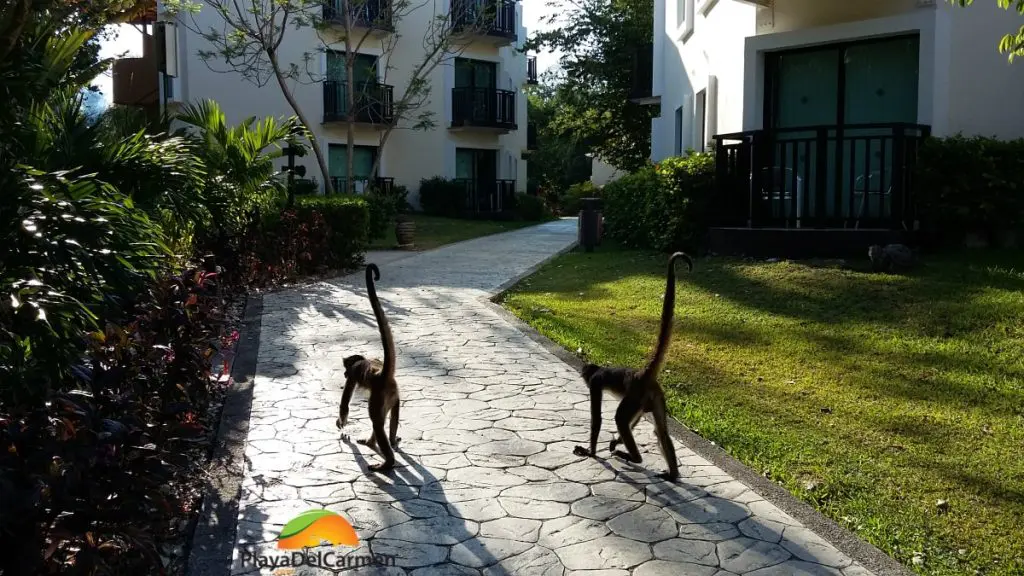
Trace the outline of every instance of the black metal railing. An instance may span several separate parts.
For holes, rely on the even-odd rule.
[[[529,122],[527,125],[527,149],[532,151],[537,150],[538,144],[538,133],[536,124]]]
[[[391,124],[394,119],[394,111],[393,88],[389,85],[374,83],[362,83],[356,85],[357,89],[354,95],[354,108],[352,116],[356,122],[379,124]],[[349,114],[347,96],[348,83],[341,81],[325,81],[323,85],[324,110],[323,117],[323,122],[349,121]]]
[[[393,191],[394,185],[394,178],[386,177],[378,177],[376,178],[357,178],[353,179],[353,192],[357,194],[363,194],[371,191],[385,194],[389,194]],[[331,177],[331,183],[336,193],[347,193],[348,189],[347,185],[348,181],[343,177]]]
[[[517,40],[516,0],[451,0],[451,14],[453,29],[460,32],[468,31],[477,34],[499,37],[513,41]]]
[[[476,213],[499,213],[513,208],[515,200],[515,181],[503,179],[489,180],[467,179],[456,179],[455,182],[463,187],[465,192],[465,210]]]
[[[632,77],[631,86],[629,97],[632,100],[638,100],[652,97],[653,93],[653,44],[646,44],[638,47],[634,52],[631,73]]]
[[[470,126],[498,128],[512,130],[516,129],[516,92],[508,90],[481,88],[453,88],[452,93],[452,127]]]
[[[538,79],[537,56],[527,56],[527,83],[532,85],[538,84]]]
[[[930,134],[930,126],[904,123],[811,126],[716,135],[716,192],[714,226],[914,230],[917,218],[913,179],[920,145]]]
[[[358,27],[385,30],[394,30],[391,0],[326,0],[323,6],[323,18],[325,22],[337,25],[345,25],[345,10],[347,6],[352,10],[353,25]]]

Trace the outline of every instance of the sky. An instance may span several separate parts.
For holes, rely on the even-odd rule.
[[[116,37],[101,43],[100,58],[110,58],[123,56],[134,57],[142,56],[142,36],[138,29],[130,25],[115,25],[117,32]],[[98,85],[108,105],[112,97],[112,82],[111,73],[109,70],[94,80],[93,84]]]
[[[141,33],[131,25],[118,25],[116,37],[101,44],[100,57],[105,58],[123,56],[141,56]],[[540,22],[552,13],[553,9],[546,5],[548,0],[521,0],[523,7],[523,23],[529,34],[548,28]],[[547,69],[557,65],[560,54],[543,51],[536,54],[538,62],[538,70],[541,74]],[[112,80],[109,71],[95,80],[93,84],[97,84],[109,105],[112,95]]]

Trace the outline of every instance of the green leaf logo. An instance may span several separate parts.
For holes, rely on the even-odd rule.
[[[284,527],[279,535],[279,539],[284,539],[295,535],[302,532],[319,519],[328,516],[332,516],[337,515],[330,511],[322,509],[312,509],[297,516],[288,522]]]

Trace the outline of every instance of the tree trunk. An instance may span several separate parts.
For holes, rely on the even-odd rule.
[[[353,19],[351,1],[347,0],[343,4],[345,11],[345,51],[346,81],[345,92],[347,111],[346,142],[347,146],[346,155],[347,176],[346,181],[346,193],[354,193],[354,146],[355,142],[354,125],[356,115],[355,106],[355,74],[354,65],[356,56],[353,52],[352,38]]]
[[[325,191],[329,195],[335,192],[329,176],[329,171],[317,138],[301,108],[295,100],[291,91],[287,85],[279,66],[274,50],[267,50],[268,58],[272,66],[272,70],[286,100],[307,132],[307,137],[315,155],[320,171],[325,183]]]

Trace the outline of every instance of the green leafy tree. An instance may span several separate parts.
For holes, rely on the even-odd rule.
[[[650,155],[650,120],[655,116],[655,108],[632,103],[629,99],[633,81],[634,60],[638,49],[653,42],[653,0],[554,0],[554,14],[546,21],[553,29],[536,33],[527,41],[526,50],[556,50],[563,53],[559,72],[547,75],[546,81],[555,84],[559,105],[551,125],[553,129],[563,133],[571,133],[601,158],[620,169],[631,171],[645,165]]]
[[[528,116],[531,124],[535,125],[537,132],[537,150],[531,155],[529,165],[529,188],[534,189],[541,189],[550,196],[562,194],[573,184],[588,180],[591,174],[591,161],[586,155],[586,148],[573,132],[560,130],[555,121],[559,112],[558,91],[541,88],[527,94]]]
[[[1024,56],[1024,23],[1015,31],[1004,35],[1001,39],[999,45],[1000,53],[1007,54],[1010,62],[1012,62],[1016,56]],[[1014,9],[1020,16],[1024,16],[1024,0],[996,0],[998,6],[1005,10],[1009,10]],[[971,6],[975,0],[946,0],[953,2],[962,7]]]

